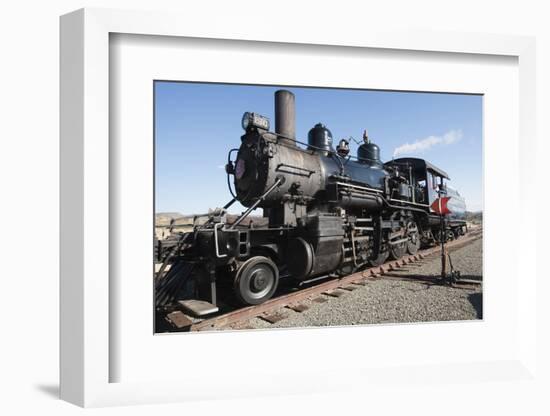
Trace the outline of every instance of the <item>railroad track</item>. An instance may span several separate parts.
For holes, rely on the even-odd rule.
[[[319,302],[327,301],[320,295],[339,297],[347,291],[352,291],[372,280],[381,279],[419,281],[428,284],[443,284],[439,278],[431,277],[398,275],[394,273],[402,268],[422,261],[441,253],[440,245],[422,251],[414,255],[409,255],[397,260],[389,261],[380,266],[368,268],[356,273],[339,278],[334,278],[314,286],[302,289],[273,298],[259,305],[250,306],[230,311],[223,314],[202,320],[191,321],[180,311],[175,311],[167,315],[167,321],[178,331],[200,331],[220,329],[236,323],[248,320],[255,317],[261,318],[269,322],[274,323],[282,319],[281,315],[273,312],[284,307],[300,312],[308,308],[301,303],[308,299]],[[465,246],[482,237],[482,230],[475,230],[463,237],[446,244],[446,248],[451,252]],[[460,281],[448,284],[453,287],[471,289],[479,286],[481,281],[461,279]]]

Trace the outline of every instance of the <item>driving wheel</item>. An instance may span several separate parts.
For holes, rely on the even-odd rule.
[[[385,250],[387,251],[380,251],[376,257],[371,257],[369,260],[369,264],[373,267],[377,267],[383,264],[387,259],[389,255],[389,251]]]
[[[397,260],[404,256],[407,251],[407,242],[402,242],[404,243],[395,244],[390,246],[390,250],[389,255],[392,259]]]
[[[409,223],[407,227],[408,227],[409,240],[407,243],[407,250],[409,254],[413,255],[417,253],[420,247],[421,243],[420,237],[416,223],[412,222],[410,223]]]

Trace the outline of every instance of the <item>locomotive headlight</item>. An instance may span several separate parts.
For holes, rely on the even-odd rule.
[[[248,130],[249,128],[254,127],[268,131],[269,129],[269,120],[268,118],[252,112],[244,112],[242,119],[242,126],[244,130]]]

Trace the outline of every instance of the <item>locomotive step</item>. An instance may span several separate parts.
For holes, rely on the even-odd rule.
[[[200,317],[214,313],[219,311],[218,307],[206,301],[193,299],[188,300],[182,300],[178,301],[178,303],[184,311],[189,313],[196,317]]]

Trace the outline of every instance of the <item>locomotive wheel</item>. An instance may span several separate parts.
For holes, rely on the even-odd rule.
[[[239,301],[244,304],[251,305],[255,305],[260,304],[272,297],[278,285],[279,277],[278,268],[272,260],[266,257],[260,256],[256,256],[251,258],[241,265],[235,277],[234,284],[234,291]]]
[[[397,260],[404,256],[407,251],[407,244],[406,242],[398,244],[392,245],[391,245],[389,253],[389,257],[395,260]]]
[[[417,234],[416,236],[411,236],[411,238],[407,244],[407,250],[409,254],[413,255],[417,253],[420,247],[421,243],[420,239]]]
[[[407,252],[412,255],[416,254],[418,251],[421,245],[421,241],[417,225],[413,222],[408,223],[409,240],[407,243]]]
[[[377,267],[383,264],[387,259],[389,255],[389,251],[384,251],[379,253],[377,257],[371,258],[369,260],[369,264],[373,267]]]
[[[447,237],[446,241],[453,241],[455,239],[455,235],[453,231],[451,230],[450,229],[447,233]]]

